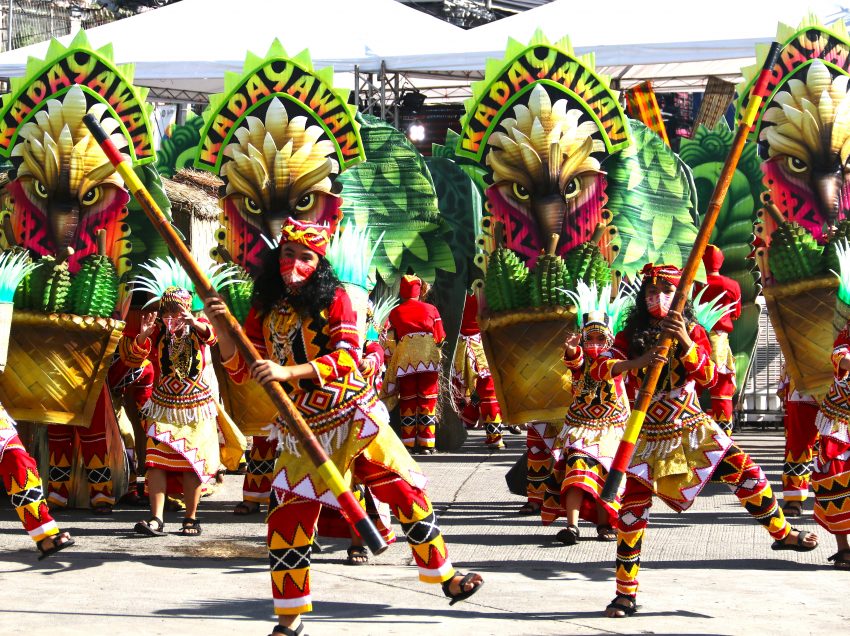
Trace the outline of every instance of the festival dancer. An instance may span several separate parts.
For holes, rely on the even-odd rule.
[[[725,259],[723,253],[717,246],[709,244],[706,248],[703,258],[706,274],[706,285],[698,283],[694,285],[698,292],[703,286],[702,301],[708,302],[718,297],[723,305],[731,305],[732,311],[722,316],[708,334],[711,350],[711,359],[714,364],[716,380],[709,390],[711,397],[711,416],[730,436],[732,432],[734,407],[733,400],[736,388],[736,374],[735,359],[730,346],[729,337],[733,329],[733,322],[739,318],[742,310],[742,295],[740,285],[734,280],[719,273]]]
[[[68,532],[61,532],[51,515],[42,490],[42,482],[37,470],[37,463],[27,452],[17,433],[14,421],[2,405],[0,405],[0,477],[25,530],[34,541],[40,552],[39,561],[76,544]]]
[[[834,380],[822,404],[816,419],[816,425],[820,435],[819,451],[814,463],[812,485],[815,495],[814,518],[818,523],[836,537],[837,552],[828,558],[838,570],[850,570],[850,470],[850,373],[850,322],[837,335],[831,357],[834,370]]]
[[[179,534],[186,536],[201,535],[201,525],[197,518],[197,509],[203,485],[213,479],[219,466],[219,451],[217,421],[218,413],[214,396],[205,379],[205,369],[211,360],[209,348],[216,343],[216,335],[206,318],[195,318],[192,313],[193,293],[184,286],[171,284],[185,279],[176,260],[157,261],[145,266],[151,276],[138,278],[138,289],[149,291],[154,297],[147,305],[159,300],[159,311],[148,311],[142,315],[139,333],[135,338],[123,337],[118,345],[122,360],[128,367],[141,368],[148,359],[154,370],[154,382],[152,394],[141,410],[147,439],[146,452],[146,479],[150,502],[151,519],[137,522],[134,531],[145,536],[165,536],[163,517],[169,475],[181,477],[186,509]],[[219,268],[211,277],[214,284],[222,284]]]
[[[505,445],[502,438],[502,416],[496,395],[495,388],[481,340],[481,333],[477,320],[478,306],[477,297],[473,294],[468,294],[465,302],[459,336],[454,353],[451,376],[452,401],[456,411],[467,429],[475,428],[483,424],[486,433],[485,444],[495,449],[504,449]]]
[[[220,334],[219,344],[224,366],[236,382],[245,382],[249,375],[261,383],[280,382],[342,474],[350,474],[373,491],[376,497],[388,503],[404,529],[423,582],[442,583],[443,591],[454,603],[470,596],[484,584],[479,574],[462,575],[453,569],[430,502],[424,491],[424,476],[388,425],[388,413],[359,371],[360,341],[350,300],[325,257],[330,235],[326,226],[289,219],[284,223],[279,250],[268,252],[255,284],[254,305],[244,325],[247,336],[265,342],[260,354],[271,358],[257,362],[249,369],[227,334]],[[309,570],[315,524],[323,505],[339,508],[337,502],[307,456],[279,418],[270,427],[281,448],[272,488],[272,509],[267,520],[274,604],[279,623],[273,632],[296,636],[303,630],[299,615],[312,610]],[[227,313],[222,300],[209,299],[205,310],[213,321]]]
[[[438,310],[432,305],[419,300],[423,282],[416,275],[404,275],[401,280],[399,293],[402,303],[390,313],[387,339],[391,361],[388,366],[387,393],[391,395],[398,392],[401,421],[402,443],[414,453],[417,447],[423,455],[436,453],[435,444],[436,414],[439,396],[439,376],[441,361],[440,346],[446,336]]]
[[[815,397],[798,391],[783,365],[782,376],[777,394],[782,401],[784,409],[783,421],[785,436],[785,458],[782,477],[783,489],[783,511],[786,517],[793,518],[801,516],[803,511],[803,503],[807,500],[813,464],[814,448],[818,438],[818,429],[816,423],[819,410],[819,402]]]
[[[617,618],[632,615],[637,611],[636,600],[642,540],[654,494],[677,512],[687,510],[708,481],[726,484],[739,499],[744,507],[773,537],[772,550],[810,551],[818,545],[817,535],[790,527],[778,505],[763,471],[699,406],[698,391],[711,386],[715,375],[707,333],[697,324],[691,303],[687,304],[683,313],[669,312],[682,271],[671,265],[648,265],[642,270],[642,284],[623,330],[617,334],[612,349],[604,353],[591,365],[590,374],[597,381],[611,380],[626,372],[634,373],[641,381],[647,367],[655,363],[665,364],[635,448],[620,512],[617,542],[616,596],[606,609],[606,616]],[[655,344],[664,331],[674,339],[667,357],[662,357]]]
[[[555,446],[562,451],[546,484],[546,492],[540,514],[546,526],[562,515],[566,517],[568,526],[557,533],[557,539],[566,545],[576,545],[580,535],[578,524],[579,517],[597,525],[597,539],[601,541],[616,541],[617,516],[620,505],[619,499],[610,503],[600,499],[604,481],[622,436],[630,411],[621,376],[599,382],[589,376],[588,370],[595,359],[612,346],[623,308],[632,299],[627,295],[619,295],[615,301],[610,301],[611,289],[608,285],[598,292],[595,283],[590,287],[579,281],[577,293],[568,292],[577,307],[579,332],[570,335],[565,344],[564,361],[572,377],[573,397]]]

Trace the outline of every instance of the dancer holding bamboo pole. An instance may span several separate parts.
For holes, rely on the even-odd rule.
[[[218,332],[222,358],[230,363],[228,370],[238,377],[248,373],[261,383],[282,415],[272,428],[285,442],[287,450],[281,453],[276,477],[279,512],[294,515],[295,522],[280,513],[281,523],[292,528],[290,536],[272,529],[270,513],[269,541],[276,614],[280,617],[274,633],[296,636],[303,631],[300,614],[311,609],[308,574],[310,550],[316,517],[322,504],[338,507],[374,553],[381,553],[387,546],[324,448],[339,443],[334,454],[345,461],[344,470],[351,470],[375,490],[380,486],[387,491],[382,499],[391,499],[420,567],[420,579],[440,584],[452,604],[473,595],[484,584],[481,575],[456,573],[450,562],[429,499],[415,482],[424,475],[407,466],[404,475],[392,472],[390,458],[408,457],[392,448],[392,438],[376,397],[357,369],[358,335],[350,301],[340,286],[331,284],[336,278],[326,261],[325,284],[334,294],[318,312],[322,317],[299,313],[308,308],[297,300],[291,306],[287,301],[316,273],[330,237],[325,227],[289,219],[279,253],[271,250],[266,268],[269,289],[277,287],[277,295],[263,300],[282,306],[266,307],[267,313],[262,319],[252,310],[253,319],[258,329],[253,342],[263,343],[276,360],[264,360],[228,310],[131,167],[92,115],[85,115],[85,123],[191,279],[199,296],[205,300],[207,313]],[[303,480],[285,484],[287,458],[301,458],[303,451],[311,461],[297,461],[299,471],[306,470]],[[296,339],[314,358],[304,362],[295,358],[292,339]],[[278,332],[269,329],[272,318],[279,322],[286,315],[291,328]],[[312,423],[325,432],[321,444],[303,415],[310,412]],[[296,408],[280,384],[286,380],[295,397],[304,399]],[[295,327],[304,323],[311,325],[307,333]],[[329,414],[338,416],[332,427],[327,420]],[[372,441],[372,457],[364,451],[368,445]],[[365,389],[357,391],[358,377]],[[382,436],[384,445],[373,442]],[[367,402],[374,410],[361,408]],[[330,405],[337,413],[325,412]],[[288,304],[290,312],[280,311]]]
[[[817,536],[791,528],[778,506],[763,472],[699,407],[696,390],[712,386],[715,374],[706,333],[697,323],[687,298],[734,172],[768,86],[768,80],[779,55],[779,43],[774,43],[767,55],[700,228],[693,249],[683,270],[667,265],[647,266],[633,312],[609,353],[599,358],[589,372],[599,380],[609,379],[629,371],[642,381],[628,424],[606,480],[602,499],[613,502],[627,471],[629,478],[621,507],[617,554],[617,595],[605,610],[608,617],[630,616],[635,613],[641,545],[654,492],[676,511],[686,510],[709,479],[728,484],[749,511],[774,537],[773,550],[809,551],[817,546]],[[639,359],[643,368],[633,368]]]

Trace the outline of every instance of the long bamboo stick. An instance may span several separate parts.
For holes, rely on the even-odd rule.
[[[682,312],[687,301],[696,274],[751,129],[756,119],[763,99],[768,93],[768,83],[773,67],[777,62],[781,47],[779,43],[773,42],[767,55],[758,78],[753,87],[747,108],[739,123],[732,146],[720,174],[691,252],[684,268],[670,311]],[[604,485],[601,498],[609,503],[615,500],[632,458],[639,435],[664,365],[663,363],[655,363],[649,367],[636,397],[633,409]],[[661,353],[665,358],[673,341],[669,335],[663,334],[658,344]]]
[[[378,554],[386,550],[387,545],[345,483],[339,471],[322,447],[279,383],[275,382],[262,385],[265,390],[323,479],[337,499],[346,518],[355,528],[373,553]],[[201,298],[206,299],[218,296],[206,275],[200,268],[186,246],[133,170],[130,162],[122,156],[94,116],[88,113],[84,118],[85,124],[144,211],[149,219],[188,274]],[[262,358],[229,311],[225,318],[216,321],[215,327],[221,331],[229,333],[237,348],[249,366]]]

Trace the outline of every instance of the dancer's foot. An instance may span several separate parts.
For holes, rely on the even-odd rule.
[[[796,528],[792,528],[790,533],[782,540],[775,540],[771,546],[774,551],[790,550],[800,552],[807,552],[815,549],[818,545],[818,537],[814,532],[802,531]]]
[[[534,515],[540,512],[540,504],[531,501],[527,501],[518,511],[517,514],[521,516],[529,516]]]
[[[605,616],[611,618],[621,618],[631,616],[635,614],[637,610],[636,599],[634,597],[621,594],[617,594],[615,598],[608,605],[605,610]]]
[[[793,518],[800,517],[803,511],[802,507],[802,503],[798,501],[789,501],[784,503],[782,509],[785,517],[789,518]]]
[[[450,605],[466,599],[473,595],[483,586],[484,582],[483,577],[477,573],[472,572],[467,574],[457,573],[449,580],[443,582],[442,587],[444,594],[450,599]]]

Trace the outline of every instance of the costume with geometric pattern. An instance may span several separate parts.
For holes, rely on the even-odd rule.
[[[212,390],[206,379],[211,361],[209,348],[217,341],[212,325],[204,317],[195,319],[206,328],[204,336],[187,326],[180,334],[171,334],[158,323],[141,347],[135,338],[123,337],[118,345],[122,362],[130,368],[140,368],[148,361],[153,368],[153,389],[148,400],[140,409],[147,438],[145,466],[171,472],[194,472],[203,484],[211,480],[220,466],[220,459],[217,422],[218,412]]]
[[[486,433],[485,444],[501,448],[505,446],[502,440],[502,418],[493,380],[482,344],[480,328],[477,321],[478,306],[477,297],[473,294],[468,294],[465,302],[459,336],[454,353],[451,374],[451,389],[453,406],[467,428],[475,428],[483,423]]]
[[[818,429],[816,423],[819,410],[819,401],[812,395],[800,393],[791,378],[784,369],[777,393],[782,401],[784,409],[783,422],[785,437],[785,457],[782,476],[783,492],[783,506],[790,502],[805,502],[808,496],[813,465],[814,450],[818,439]]]
[[[14,420],[0,404],[0,477],[24,528],[35,542],[58,535],[60,531],[49,511],[42,488],[42,482],[37,470],[37,463],[27,452],[17,433]]]
[[[561,516],[566,516],[566,493],[571,488],[578,488],[583,494],[578,517],[599,525],[604,524],[616,528],[620,504],[619,497],[613,502],[602,501],[600,494],[629,417],[630,410],[621,377],[600,382],[590,378],[582,347],[576,347],[572,357],[565,350],[564,361],[573,379],[573,399],[569,407],[562,430],[554,446],[560,449],[560,456],[546,482],[546,491],[541,511],[542,523],[547,526]],[[597,506],[601,506],[607,514],[607,518],[599,518]]]
[[[402,423],[401,436],[403,444],[409,448],[433,449],[435,445],[436,414],[439,394],[439,373],[441,362],[441,351],[439,345],[444,341],[446,336],[438,310],[432,305],[418,300],[422,285],[421,280],[417,276],[405,275],[401,280],[399,293],[402,301],[389,315],[389,327],[386,338],[388,347],[387,356],[390,360],[386,381],[388,395],[399,394],[399,406]]]
[[[696,323],[690,323],[687,330],[693,345],[685,352],[675,340],[651,401],[628,471],[628,477],[619,518],[616,577],[618,594],[633,597],[637,594],[642,542],[654,494],[677,512],[687,510],[709,480],[726,484],[756,521],[764,527],[774,539],[782,540],[792,531],[778,505],[763,471],[747,454],[737,447],[720,427],[700,407],[696,391],[709,387],[714,380],[714,364],[710,358],[710,345],[705,330]],[[644,352],[631,350],[632,334],[622,330],[616,337],[613,348],[598,358],[591,367],[591,377],[599,381],[612,379],[611,369],[617,361],[635,358]],[[646,368],[632,372],[639,381],[643,380]]]
[[[850,355],[850,325],[846,325],[835,339],[832,357],[834,381],[822,403],[816,422],[820,437],[820,448],[814,464],[812,483],[815,497],[814,516],[816,521],[834,535],[850,535],[850,433],[850,372],[840,368],[840,362]]]
[[[262,318],[253,308],[245,321],[244,330],[263,356],[283,366],[311,364],[317,378],[282,383],[289,396],[349,485],[353,478],[368,487],[378,499],[389,504],[405,530],[423,581],[437,583],[450,579],[454,574],[430,503],[423,490],[426,478],[389,426],[387,410],[359,371],[360,345],[355,313],[347,293],[339,287],[328,308],[322,310],[317,318],[304,318],[284,299]],[[296,440],[278,418],[273,433],[280,439],[268,525],[268,540],[276,614],[299,614],[312,609],[309,581],[310,556],[315,526],[322,504],[339,509],[338,502]],[[237,384],[246,381],[250,375],[244,359],[238,353],[222,363]]]

